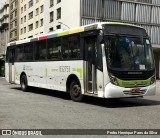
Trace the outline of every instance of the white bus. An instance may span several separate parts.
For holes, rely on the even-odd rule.
[[[155,69],[152,49],[150,40],[144,28],[133,25],[121,23],[109,22],[100,22],[102,23],[97,23],[59,32],[55,32],[35,38],[28,39],[10,43],[8,45],[6,54],[5,73],[6,80],[11,83],[20,84],[23,91],[27,91],[30,86],[66,92],[69,92],[72,100],[77,102],[82,100],[83,95],[86,95],[104,98],[114,98],[137,97],[142,97],[146,95],[154,95],[156,90],[155,73]]]

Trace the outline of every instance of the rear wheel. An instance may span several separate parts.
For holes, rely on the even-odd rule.
[[[22,91],[27,92],[28,88],[28,83],[26,75],[23,75],[21,78],[21,87]]]
[[[81,91],[81,87],[79,81],[77,80],[73,80],[70,84],[70,95],[72,100],[76,102],[78,102],[82,101],[83,96]]]

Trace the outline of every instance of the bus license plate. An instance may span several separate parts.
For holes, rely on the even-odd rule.
[[[140,93],[140,88],[135,88],[130,91],[133,93]]]

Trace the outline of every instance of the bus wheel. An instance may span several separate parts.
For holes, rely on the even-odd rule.
[[[76,102],[78,102],[82,101],[83,96],[81,90],[80,84],[77,80],[73,80],[70,84],[70,95],[72,100]]]
[[[23,75],[21,78],[21,87],[22,91],[27,92],[28,88],[28,84],[26,75]]]

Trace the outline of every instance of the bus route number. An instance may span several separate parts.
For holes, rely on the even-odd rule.
[[[70,72],[70,66],[60,66],[59,68],[60,72]]]

